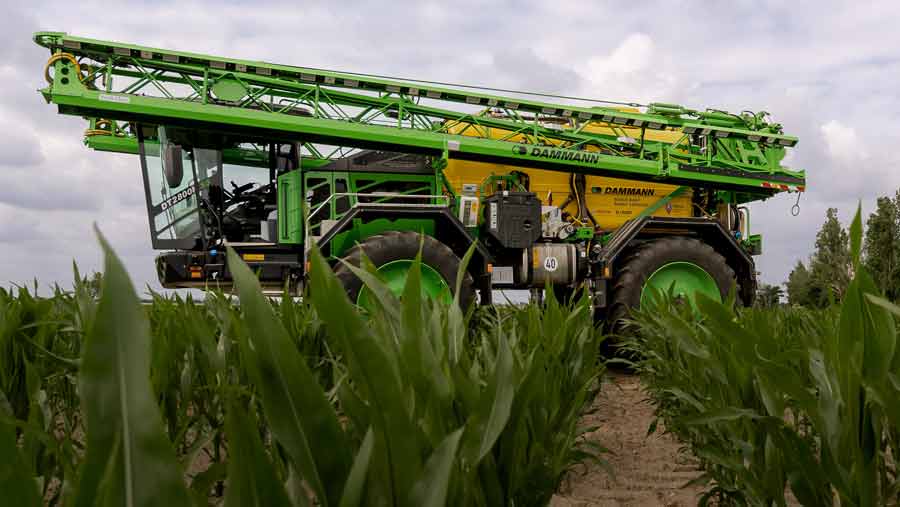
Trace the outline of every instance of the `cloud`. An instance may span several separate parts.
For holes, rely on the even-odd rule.
[[[865,150],[855,129],[851,127],[847,126],[836,120],[831,120],[821,126],[820,130],[824,140],[828,155],[836,161],[842,164],[863,160],[868,157],[867,151]]]
[[[24,215],[17,209],[7,205],[0,205],[0,244],[5,244],[7,247],[20,245],[26,242],[45,239],[46,237],[40,229],[40,224],[37,217]]]
[[[47,158],[14,156],[0,159],[0,202],[26,209],[43,210],[99,210],[102,203],[103,191],[109,191],[109,186],[99,178],[96,170],[90,166],[82,154],[73,154],[73,148],[61,150],[49,150],[52,156]],[[57,142],[51,138],[46,138],[42,141],[35,135],[28,139],[29,147],[40,150],[43,144],[53,145]],[[84,148],[75,145],[75,150]]]
[[[661,56],[656,44],[650,35],[640,32],[629,34],[607,54],[594,55],[588,59],[585,66],[579,70],[584,82],[579,92],[592,97],[604,97],[614,100],[630,102],[647,103],[655,101],[663,102],[676,95],[675,89],[679,81],[670,71]]]
[[[40,138],[26,125],[14,124],[0,119],[0,166],[30,168],[41,164],[44,160],[44,156],[41,150]]]
[[[123,257],[138,286],[155,281],[139,170],[134,156],[92,152],[81,145],[82,119],[60,115],[34,91],[43,85],[43,67],[49,53],[31,42],[32,31],[65,30],[89,37],[297,65],[641,102],[675,102],[693,108],[766,110],[801,142],[786,161],[793,167],[806,169],[809,181],[798,218],[789,214],[797,195],[785,195],[752,205],[754,232],[764,233],[764,255],[757,259],[764,282],[781,283],[797,259],[808,256],[827,207],[837,205],[846,224],[860,199],[868,210],[876,197],[900,189],[900,162],[891,147],[900,144],[900,90],[900,57],[895,24],[900,8],[896,1],[868,2],[865,8],[840,2],[736,2],[714,6],[699,2],[648,2],[627,6],[571,0],[548,2],[394,2],[388,6],[371,2],[258,2],[252,10],[238,2],[215,3],[201,0],[110,3],[86,0],[76,10],[60,0],[9,5],[0,21],[0,79],[5,83],[0,106],[0,235],[5,255],[0,257],[0,280],[68,281],[72,257],[87,268],[97,268],[100,257],[90,226],[97,221]]]
[[[651,37],[643,33],[633,33],[626,37],[619,46],[614,49],[609,55],[593,57],[587,63],[590,74],[593,79],[599,81],[620,78],[646,69],[651,64],[654,53],[655,46]]]

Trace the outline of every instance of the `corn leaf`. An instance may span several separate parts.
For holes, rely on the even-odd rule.
[[[100,299],[94,321],[86,339],[79,378],[79,385],[86,426],[87,453],[80,478],[76,506],[95,505],[99,485],[110,462],[118,463],[112,476],[108,476],[105,497],[111,504],[129,506],[173,506],[190,505],[190,499],[172,448],[166,437],[161,416],[149,379],[150,338],[148,321],[122,264],[102,235],[96,231],[104,252],[105,266]]]
[[[225,507],[248,507],[289,506],[290,502],[283,484],[278,480],[275,470],[265,451],[256,426],[245,413],[247,409],[232,399],[227,407],[226,424],[229,446],[229,459]]]
[[[516,383],[512,352],[504,334],[498,333],[498,353],[495,374],[486,388],[482,393],[477,411],[467,423],[463,445],[464,456],[468,464],[473,466],[480,462],[491,449],[507,423],[513,403],[516,390]]]
[[[348,476],[340,502],[340,507],[356,507],[360,504],[366,482],[367,474],[370,465],[374,444],[374,435],[371,428],[367,431],[355,459]]]
[[[21,506],[25,507],[42,505],[41,499],[38,493],[37,485],[30,474],[31,469],[24,459],[17,445],[15,427],[7,419],[12,417],[12,409],[1,389],[0,392],[0,443],[0,489],[3,493],[3,502],[9,505]]]
[[[282,444],[303,477],[310,484],[323,506],[340,498],[344,481],[351,466],[349,445],[328,399],[262,293],[258,280],[234,251],[228,249],[228,264],[237,287],[242,309],[252,336],[249,343],[244,343],[241,350],[255,383],[261,391],[263,407],[275,438]]]
[[[363,321],[325,260],[317,250],[312,250],[311,290],[316,295],[312,300],[330,335],[340,341],[346,359],[350,377],[368,397],[371,424],[375,437],[375,449],[382,457],[385,469],[380,471],[388,474],[390,487],[392,492],[388,496],[395,497],[409,491],[415,471],[421,469],[421,458],[416,437],[418,433],[407,410],[395,356],[388,355],[394,352],[388,337],[379,336]],[[384,449],[378,443],[383,442]]]
[[[409,506],[434,507],[439,507],[446,504],[447,493],[453,468],[453,464],[459,442],[463,432],[462,428],[448,435],[434,451],[427,461],[421,477],[413,486],[409,498]]]
[[[863,234],[862,230],[861,209],[861,202],[859,202],[858,206],[849,230],[850,242],[850,251],[851,261],[854,268],[857,272],[861,261],[862,239]]]

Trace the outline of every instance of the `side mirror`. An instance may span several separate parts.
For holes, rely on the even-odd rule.
[[[167,183],[170,188],[176,188],[180,186],[184,177],[183,164],[182,149],[180,145],[170,144],[166,144],[163,151],[163,158],[162,162]]]

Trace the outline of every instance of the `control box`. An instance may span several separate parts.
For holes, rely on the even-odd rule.
[[[485,233],[504,248],[516,249],[529,247],[541,237],[541,203],[534,193],[524,192],[503,191],[494,194],[484,199],[484,219]]]

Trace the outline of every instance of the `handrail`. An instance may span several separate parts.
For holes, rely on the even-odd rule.
[[[308,260],[308,254],[310,247],[310,223],[312,218],[335,198],[346,197],[357,197],[357,202],[352,205],[351,209],[358,207],[361,204],[377,204],[375,203],[359,203],[358,199],[360,196],[367,197],[393,198],[416,199],[443,199],[447,203],[441,207],[449,207],[451,199],[448,195],[441,195],[405,194],[398,193],[382,192],[361,193],[359,192],[343,192],[331,194],[311,212],[307,215],[304,221],[304,256],[303,260],[305,266]],[[399,203],[391,203],[395,206],[406,206],[413,207],[422,206],[421,204]]]

